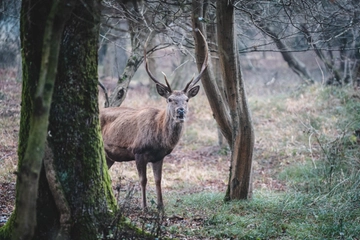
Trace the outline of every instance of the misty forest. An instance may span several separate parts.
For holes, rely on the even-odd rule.
[[[91,0],[87,1],[65,0],[1,0],[0,5],[0,240],[176,239],[192,240],[201,239],[360,239],[360,5],[357,0],[269,0],[265,1],[243,0]]]

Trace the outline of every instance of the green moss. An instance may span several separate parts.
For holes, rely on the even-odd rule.
[[[13,213],[10,217],[7,222],[4,226],[0,228],[0,240],[11,240],[12,238],[12,234],[14,226],[15,220],[15,212],[13,212]]]

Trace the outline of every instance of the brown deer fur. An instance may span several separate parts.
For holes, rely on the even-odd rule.
[[[145,67],[150,77],[156,84],[158,94],[166,99],[167,103],[166,109],[147,108],[137,109],[122,107],[105,108],[100,110],[100,120],[107,163],[109,168],[116,162],[130,161],[135,160],[140,180],[142,192],[143,207],[146,208],[146,186],[147,182],[146,169],[147,163],[152,163],[153,172],[156,186],[157,202],[159,208],[163,207],[161,187],[162,168],[163,160],[166,155],[170,154],[180,139],[188,110],[187,104],[189,99],[197,95],[200,87],[194,85],[199,81],[202,74],[207,66],[207,55],[204,61],[203,66],[198,76],[187,84],[184,90],[171,90],[165,75],[166,86],[156,80],[148,69],[146,58],[146,51],[144,50]],[[204,39],[206,52],[208,52],[207,44],[203,35],[199,32]]]

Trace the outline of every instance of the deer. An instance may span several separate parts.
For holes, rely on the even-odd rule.
[[[100,110],[100,121],[107,165],[110,170],[114,162],[135,161],[140,183],[142,198],[142,205],[143,209],[147,209],[146,196],[147,175],[146,171],[148,163],[151,163],[156,187],[157,205],[158,209],[163,209],[164,205],[163,202],[161,185],[162,175],[162,169],[164,157],[170,154],[177,144],[182,134],[188,111],[188,101],[199,93],[200,86],[196,85],[201,78],[208,65],[208,46],[205,38],[201,32],[199,31],[203,39],[206,53],[201,69],[198,75],[190,80],[182,90],[172,90],[165,74],[164,75],[166,85],[157,80],[150,71],[147,60],[147,40],[144,47],[144,60],[146,72],[156,85],[157,94],[166,99],[167,104],[166,108],[161,109],[150,107],[145,107],[140,109],[136,109],[125,107],[114,107],[104,108]]]

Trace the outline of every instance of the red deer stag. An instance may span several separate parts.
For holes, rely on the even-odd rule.
[[[199,31],[204,41],[206,55],[199,75],[191,80],[183,90],[172,90],[165,75],[166,86],[159,82],[152,74],[149,69],[146,56],[146,42],[144,49],[144,58],[146,71],[152,80],[156,83],[156,87],[158,94],[166,99],[167,103],[166,109],[149,108],[135,109],[124,107],[119,107],[105,108],[100,111],[100,116],[102,132],[107,163],[109,168],[116,162],[130,161],[135,160],[142,191],[143,208],[146,208],[146,188],[147,180],[146,169],[147,163],[151,162],[156,186],[157,202],[158,208],[163,208],[163,203],[161,185],[163,158],[167,155],[170,154],[180,139],[188,110],[187,104],[189,99],[197,95],[200,88],[197,84],[208,65],[208,48],[206,40],[200,31]]]

